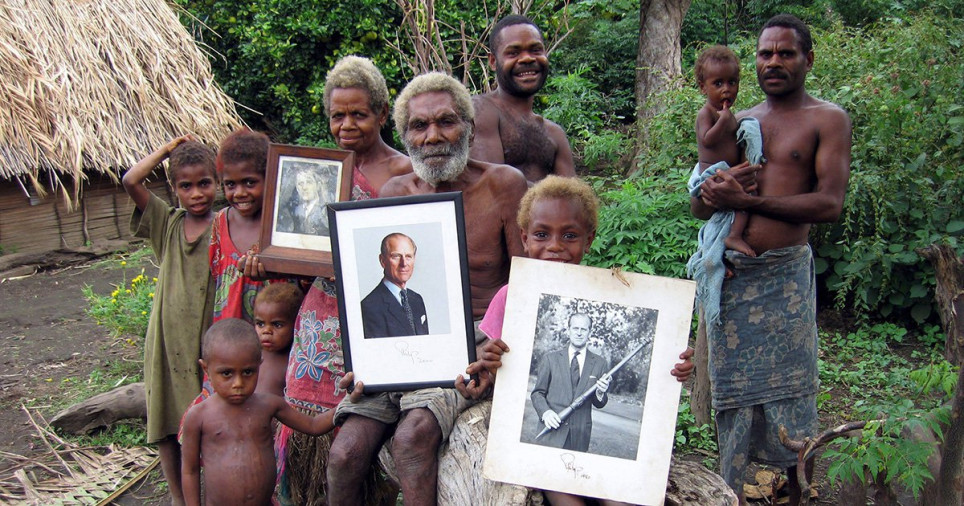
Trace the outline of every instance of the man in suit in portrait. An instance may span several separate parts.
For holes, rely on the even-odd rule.
[[[401,336],[424,335],[429,333],[426,311],[422,297],[411,289],[405,288],[414,271],[416,247],[412,238],[400,233],[392,233],[382,239],[379,260],[384,272],[383,280],[362,300],[361,306],[365,338],[375,338]]]
[[[293,220],[293,233],[302,234],[328,236],[329,231],[326,202],[330,200],[331,196],[324,179],[321,175],[309,169],[305,169],[297,174],[295,187],[298,199],[291,212]]]
[[[569,346],[546,355],[538,365],[536,382],[531,395],[533,405],[543,424],[539,429],[548,428],[549,432],[538,438],[536,444],[583,452],[588,451],[592,428],[592,406],[600,408],[606,405],[611,378],[607,376],[608,366],[605,359],[589,350],[587,346],[592,328],[591,318],[585,313],[574,313],[569,317],[567,333],[569,338]],[[579,396],[592,388],[596,390],[566,418],[561,420],[560,413]]]

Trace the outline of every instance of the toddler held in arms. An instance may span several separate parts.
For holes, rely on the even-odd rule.
[[[700,92],[707,98],[706,102],[697,115],[695,126],[697,136],[700,173],[718,162],[726,162],[729,167],[735,166],[742,160],[737,139],[739,125],[731,109],[735,102],[739,91],[740,75],[740,62],[735,53],[727,47],[717,45],[705,49],[698,58],[694,70]],[[743,238],[748,217],[745,211],[735,213],[728,235],[725,240],[725,246],[749,256],[757,256]]]
[[[313,417],[300,413],[278,396],[256,391],[263,351],[257,333],[252,325],[240,319],[231,318],[217,322],[205,333],[200,364],[210,380],[214,393],[204,402],[193,406],[185,416],[183,425],[182,478],[185,500],[188,505],[201,505],[200,460],[204,458],[204,504],[211,506],[222,505],[270,505],[276,481],[276,469],[273,445],[272,418],[296,430],[313,435],[320,435],[333,430],[332,411]]]

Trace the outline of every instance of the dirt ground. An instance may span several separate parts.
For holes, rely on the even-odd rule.
[[[129,280],[140,273],[141,265],[128,265],[126,269],[110,268],[94,262],[86,264],[40,272],[24,278],[4,280],[0,285],[0,339],[4,351],[0,360],[0,450],[27,457],[44,453],[46,449],[39,439],[22,406],[50,405],[48,400],[62,398],[64,385],[74,381],[85,381],[93,370],[107,367],[110,362],[117,360],[141,361],[138,348],[110,336],[107,330],[85,315],[86,304],[81,291],[84,286],[91,285],[97,293],[106,294],[113,290],[113,285]],[[160,473],[156,470],[143,481],[143,486],[128,492],[114,504],[135,505],[150,505],[169,503],[161,494],[166,488],[159,485]],[[147,259],[142,262],[147,276],[156,275],[156,269]],[[38,410],[48,419],[54,415],[54,407]],[[9,463],[0,457],[0,470],[7,468]]]
[[[97,293],[106,294],[119,284],[136,276],[143,266],[148,277],[157,273],[149,258],[136,265],[128,265],[126,269],[110,268],[100,261],[45,271],[18,279],[9,279],[0,283],[0,340],[4,350],[0,362],[0,451],[26,456],[41,454],[46,450],[24,412],[22,404],[44,406],[63,396],[65,379],[72,381],[85,380],[93,370],[106,367],[113,360],[141,361],[138,348],[125,344],[124,340],[111,337],[108,332],[85,315],[86,302],[81,291],[84,286],[91,285]],[[113,504],[153,506],[170,503],[160,471],[156,469],[145,479]],[[815,481],[820,494],[817,504],[835,504],[835,492],[827,483],[825,463],[819,461]],[[47,418],[53,416],[55,407],[39,410]],[[10,466],[0,454],[0,472]],[[821,426],[826,427],[837,421],[821,420]]]

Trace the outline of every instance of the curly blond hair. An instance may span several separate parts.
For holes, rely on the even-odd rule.
[[[591,187],[583,181],[574,177],[563,177],[550,175],[537,183],[526,192],[521,201],[517,217],[517,222],[521,230],[527,230],[530,223],[532,206],[536,201],[554,199],[564,200],[578,204],[581,209],[582,218],[591,231],[595,231],[598,226],[598,217],[599,201]]]
[[[326,78],[323,98],[326,115],[330,115],[331,96],[335,88],[359,88],[368,92],[370,99],[369,105],[373,112],[378,113],[388,106],[389,96],[385,78],[370,59],[357,56],[347,56],[340,59],[327,74]]]
[[[474,120],[474,111],[469,93],[465,86],[455,79],[448,75],[440,72],[430,72],[416,77],[404,88],[398,96],[394,108],[393,117],[398,134],[403,137],[406,132],[409,116],[408,104],[411,98],[425,93],[439,91],[448,93],[453,99],[457,113],[464,122],[471,124]]]

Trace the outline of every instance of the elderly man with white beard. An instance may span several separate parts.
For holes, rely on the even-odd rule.
[[[474,134],[474,111],[468,90],[452,77],[439,73],[429,73],[414,78],[397,97],[393,119],[412,162],[414,173],[393,177],[381,188],[380,197],[462,191],[467,240],[473,317],[482,318],[492,298],[501,286],[507,284],[511,257],[525,255],[516,218],[520,201],[527,189],[526,178],[512,166],[469,160],[469,150]],[[336,409],[335,422],[342,427],[331,448],[327,475],[330,506],[364,504],[364,480],[377,452],[394,426],[391,447],[405,505],[431,505],[436,503],[438,448],[449,435],[459,413],[472,404],[454,390],[437,388],[404,393],[398,392],[347,398]],[[477,329],[476,343],[485,338]]]

